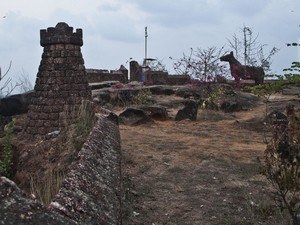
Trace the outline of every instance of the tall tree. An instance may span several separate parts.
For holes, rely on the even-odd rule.
[[[254,33],[252,28],[244,26],[240,30],[240,34],[234,33],[231,39],[227,39],[230,47],[231,51],[234,51],[236,58],[245,65],[256,66],[263,67],[265,71],[270,71],[270,67],[272,62],[271,59],[273,55],[277,53],[280,50],[275,46],[270,49],[266,55],[265,50],[268,45],[262,43],[258,40],[259,34]]]

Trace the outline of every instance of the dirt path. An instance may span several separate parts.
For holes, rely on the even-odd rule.
[[[263,142],[262,124],[261,120],[265,107],[263,103],[254,109],[233,114],[224,114],[217,112],[199,112],[197,122],[185,121],[177,122],[173,120],[138,126],[128,126],[120,125],[123,155],[124,199],[124,224],[129,225],[141,224],[146,225],[160,225],[233,224],[287,224],[279,213],[270,199],[269,188],[265,180],[259,173],[259,166],[258,157],[262,157],[265,146]]]

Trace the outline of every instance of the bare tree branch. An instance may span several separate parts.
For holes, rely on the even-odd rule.
[[[236,58],[240,61],[244,63],[245,65],[256,66],[260,66],[264,68],[264,70],[269,71],[272,62],[271,61],[271,57],[280,50],[274,46],[267,55],[264,54],[264,50],[267,45],[263,44],[262,44],[258,41],[259,35],[259,34],[254,35],[253,30],[251,27],[244,26],[243,28],[240,28],[242,35],[240,38],[236,33],[233,35],[231,40],[227,39],[228,42],[230,47],[235,53]]]
[[[12,62],[11,60],[8,68],[2,77],[1,71],[1,67],[0,70],[0,97],[4,97],[9,95],[18,87],[22,86],[22,82],[18,83],[13,83],[13,81],[11,77],[7,77],[11,68],[12,64]],[[2,83],[4,84],[1,84]]]
[[[218,75],[222,76],[227,73],[224,71],[226,70],[225,66],[220,64],[219,61],[220,56],[224,54],[224,46],[219,49],[216,47],[210,47],[205,49],[197,48],[197,50],[192,49],[191,47],[189,55],[187,55],[184,52],[182,58],[173,62],[173,66],[175,71],[179,74],[184,74],[188,75],[192,78],[197,79],[203,81],[213,81]]]

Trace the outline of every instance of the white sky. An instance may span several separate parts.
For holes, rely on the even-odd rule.
[[[75,28],[83,28],[83,44],[82,51],[86,68],[103,69],[117,69],[122,64],[128,67],[125,63],[131,57],[141,63],[144,56],[144,27],[148,26],[148,57],[161,59],[172,72],[172,62],[168,57],[180,58],[184,52],[188,53],[190,48],[206,48],[214,46],[219,47],[225,45],[226,49],[230,51],[227,40],[235,33],[239,34],[241,27],[246,26],[253,28],[254,32],[259,34],[259,41],[263,44],[267,44],[266,50],[271,49],[274,45],[282,50],[273,58],[272,71],[278,73],[282,73],[282,69],[289,67],[292,61],[300,60],[300,48],[285,47],[287,43],[300,41],[300,0],[294,0],[194,0],[155,0],[151,1],[137,0],[32,0],[25,1],[20,0],[0,0],[0,65],[3,74],[12,59],[13,64],[10,74],[15,80],[22,74],[29,77],[30,81],[34,84],[43,49],[40,45],[40,29],[45,29],[49,27],[55,27],[58,22],[65,22]]]

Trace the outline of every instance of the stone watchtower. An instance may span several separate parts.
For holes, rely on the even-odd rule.
[[[55,28],[50,27],[46,30],[40,30],[40,44],[44,48],[38,72],[34,89],[34,94],[29,108],[28,117],[29,120],[26,132],[33,135],[43,135],[53,131],[59,130],[65,126],[61,121],[62,119],[62,112],[68,107],[73,107],[75,110],[82,102],[82,100],[91,99],[91,91],[89,88],[81,50],[81,46],[83,45],[82,34],[82,29],[77,29],[73,34],[73,27],[69,27],[67,23],[58,23]]]

